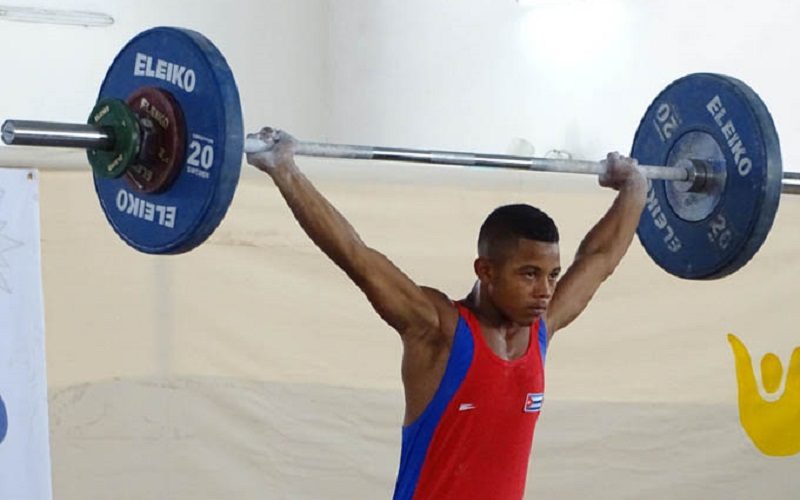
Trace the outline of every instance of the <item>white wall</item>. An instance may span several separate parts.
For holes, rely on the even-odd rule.
[[[109,0],[75,0],[68,2],[40,0],[8,0],[11,5],[43,8],[99,11],[111,15],[116,21],[111,27],[91,28],[0,21],[0,44],[3,48],[3,67],[0,82],[0,121],[8,118],[84,122],[94,104],[101,83],[114,57],[127,41],[140,32],[153,26],[170,25],[195,29],[209,37],[227,58],[237,80],[245,114],[246,130],[252,130],[267,123],[304,131],[311,135],[322,135],[324,122],[319,115],[326,109],[323,100],[327,72],[320,48],[327,42],[327,5],[324,0],[241,0],[234,2],[219,0],[192,1],[184,0]],[[44,167],[63,164],[85,166],[85,156],[81,153],[58,150],[48,151],[1,147],[0,165],[29,164]]]
[[[770,108],[781,136],[785,169],[800,169],[800,147],[792,139],[800,133],[796,84],[800,72],[789,55],[800,43],[800,35],[795,28],[800,17],[800,3],[787,0],[756,2],[748,0],[671,1],[619,0],[541,0],[532,7],[520,7],[515,0],[437,0],[377,1],[341,0],[332,3],[329,51],[332,71],[330,139],[339,141],[503,152],[516,136],[532,141],[539,155],[553,149],[565,149],[580,157],[598,158],[610,149],[629,150],[636,127],[650,102],[671,81],[690,72],[708,71],[729,74],[751,84]]]

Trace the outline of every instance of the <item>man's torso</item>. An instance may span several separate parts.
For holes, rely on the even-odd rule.
[[[534,427],[541,407],[544,389],[543,355],[547,333],[542,322],[538,322],[523,336],[524,343],[512,344],[506,350],[516,356],[511,360],[500,357],[483,334],[477,318],[461,305],[459,317],[442,369],[435,365],[442,360],[438,355],[428,359],[432,370],[438,367],[441,373],[433,389],[434,393],[425,406],[403,430],[403,450],[395,498],[518,498],[523,492]]]

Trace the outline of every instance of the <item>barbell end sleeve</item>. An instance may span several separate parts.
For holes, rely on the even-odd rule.
[[[793,194],[795,195],[800,194],[800,179],[799,179],[793,175],[792,176],[793,172],[784,173],[782,184],[782,194]]]
[[[5,144],[10,145],[79,148],[101,150],[113,149],[114,140],[113,135],[109,130],[86,124],[51,122],[41,121],[19,120],[10,119],[5,121],[2,126],[2,139]]]
[[[2,140],[4,144],[9,145],[14,145],[15,129],[14,122],[10,120],[5,120],[2,125]]]

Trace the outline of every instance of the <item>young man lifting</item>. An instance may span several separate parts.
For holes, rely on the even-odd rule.
[[[364,293],[378,314],[399,334],[403,344],[402,376],[406,403],[399,474],[394,491],[394,499],[519,499],[523,496],[534,429],[543,400],[545,352],[553,335],[573,321],[585,308],[602,282],[613,272],[630,246],[645,202],[646,181],[633,160],[611,152],[606,158],[607,172],[598,179],[601,185],[619,191],[611,207],[583,239],[574,259],[561,278],[558,229],[544,212],[525,204],[498,207],[484,221],[478,237],[478,257],[473,264],[477,282],[466,298],[455,302],[438,290],[417,285],[385,256],[364,244],[352,226],[315,188],[294,163],[294,139],[286,133],[265,128],[254,136],[269,145],[268,151],[248,155],[248,162],[270,175],[306,234]]]

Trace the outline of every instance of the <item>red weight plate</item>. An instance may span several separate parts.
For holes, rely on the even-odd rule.
[[[127,104],[139,118],[141,137],[141,144],[138,158],[126,171],[127,180],[139,191],[147,193],[155,193],[162,192],[170,186],[180,171],[184,160],[186,147],[186,130],[183,113],[180,106],[168,91],[154,87],[140,87],[128,97]]]

